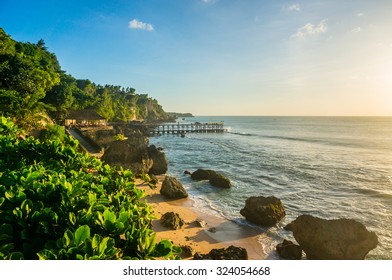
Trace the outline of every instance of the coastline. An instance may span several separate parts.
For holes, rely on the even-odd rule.
[[[193,248],[195,252],[202,254],[207,254],[213,249],[219,249],[228,247],[232,245],[244,248],[247,250],[249,260],[264,260],[268,257],[258,239],[262,231],[245,225],[240,225],[229,220],[204,213],[195,208],[191,198],[172,200],[166,198],[160,194],[160,189],[165,175],[157,176],[158,180],[157,189],[152,189],[138,179],[136,182],[137,187],[145,191],[146,202],[150,204],[154,210],[156,217],[153,221],[153,229],[157,236],[157,241],[164,239],[172,241],[174,245],[181,246],[189,246]],[[169,229],[163,226],[160,221],[161,216],[167,212],[174,212],[179,214],[186,224],[183,228],[176,230]],[[208,224],[204,227],[200,227],[193,223],[196,219],[201,219]],[[188,257],[181,257],[184,259],[191,259]]]

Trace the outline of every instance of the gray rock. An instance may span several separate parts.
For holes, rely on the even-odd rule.
[[[207,224],[206,221],[205,221],[201,219],[196,219],[194,222],[194,224],[198,227],[202,228],[206,227]]]
[[[193,180],[209,180],[212,174],[216,173],[215,171],[211,170],[202,169],[198,169],[190,175]]]
[[[182,228],[185,224],[184,220],[182,219],[178,213],[172,212],[166,212],[161,218],[161,222],[164,226],[172,229],[175,230]]]
[[[364,225],[352,219],[345,219],[327,220],[307,215],[301,215],[296,220],[291,223],[291,227],[294,237],[298,243],[303,249],[306,254],[308,259],[337,260],[345,259],[348,260],[357,260],[365,258],[369,251],[377,247],[378,243],[378,238],[376,234],[368,231]]]
[[[298,260],[302,258],[302,248],[298,245],[297,245],[290,241],[286,240],[284,240],[284,241],[276,246],[277,253],[283,258],[286,259],[294,260]]]
[[[152,166],[149,171],[149,174],[160,175],[160,174],[164,174],[167,172],[168,168],[168,162],[166,157],[164,153],[157,149],[155,145],[152,145],[148,147],[147,151],[148,155],[153,162]]]
[[[197,254],[194,256],[194,260],[246,260],[248,259],[248,255],[246,249],[239,247],[233,246],[227,247],[229,248],[215,249],[211,250],[208,254]]]
[[[196,252],[195,251],[191,246],[187,245],[183,245],[182,247],[181,245],[181,249],[182,251],[180,256],[183,258],[189,258],[194,256]]]
[[[160,193],[166,197],[173,199],[178,199],[188,197],[188,194],[182,184],[175,177],[167,176],[166,176],[162,184],[161,188]]]
[[[246,200],[245,206],[240,212],[247,220],[253,223],[263,226],[273,226],[282,219],[285,215],[285,211],[282,202],[277,198],[273,196],[268,197],[261,196],[257,197],[251,197]]]
[[[225,188],[229,188],[231,187],[231,183],[229,179],[220,174],[216,173],[217,174],[212,175],[209,180],[210,184],[217,187]]]
[[[191,173],[191,178],[194,180],[199,180],[197,181],[204,180],[209,180],[210,184],[217,187],[227,188],[231,188],[231,184],[230,180],[221,174],[213,170],[201,169],[197,169],[195,172]],[[187,174],[189,173],[184,173]]]
[[[147,151],[148,139],[145,137],[137,137],[135,138],[130,138],[126,140],[122,141],[115,141],[111,143],[109,147],[105,150],[104,154],[100,159],[111,166],[119,167],[123,167],[125,169],[130,169],[137,175],[148,173],[153,164],[153,162],[148,155]]]

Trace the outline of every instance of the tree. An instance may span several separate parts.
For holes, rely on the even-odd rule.
[[[37,47],[43,50],[47,50],[46,45],[45,47],[45,43],[43,39],[40,39],[37,43]]]
[[[105,90],[102,96],[102,98],[97,107],[97,112],[102,116],[106,118],[106,120],[111,121],[115,115],[115,113],[113,109],[113,104],[109,91]]]
[[[44,112],[51,108],[40,100],[45,97],[45,93],[60,82],[60,76],[57,70],[59,69],[58,62],[54,55],[49,53],[33,44],[16,42],[11,39],[3,30],[0,30],[0,99],[2,103],[0,114],[13,117],[17,123],[28,129],[39,124],[46,115]],[[9,106],[4,105],[9,103]]]

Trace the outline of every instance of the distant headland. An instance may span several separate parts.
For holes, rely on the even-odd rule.
[[[190,113],[183,113],[171,112],[167,112],[168,115],[175,118],[193,117],[195,117]]]

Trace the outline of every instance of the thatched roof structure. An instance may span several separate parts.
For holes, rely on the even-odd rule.
[[[85,110],[71,110],[68,115],[65,119],[65,125],[68,126],[73,125],[92,126],[101,125],[99,126],[106,125],[106,119],[97,113],[95,110],[91,109],[87,109]]]
[[[87,109],[85,110],[71,110],[66,118],[66,119],[81,120],[91,121],[96,120],[105,120],[105,118],[100,115],[93,109]]]

